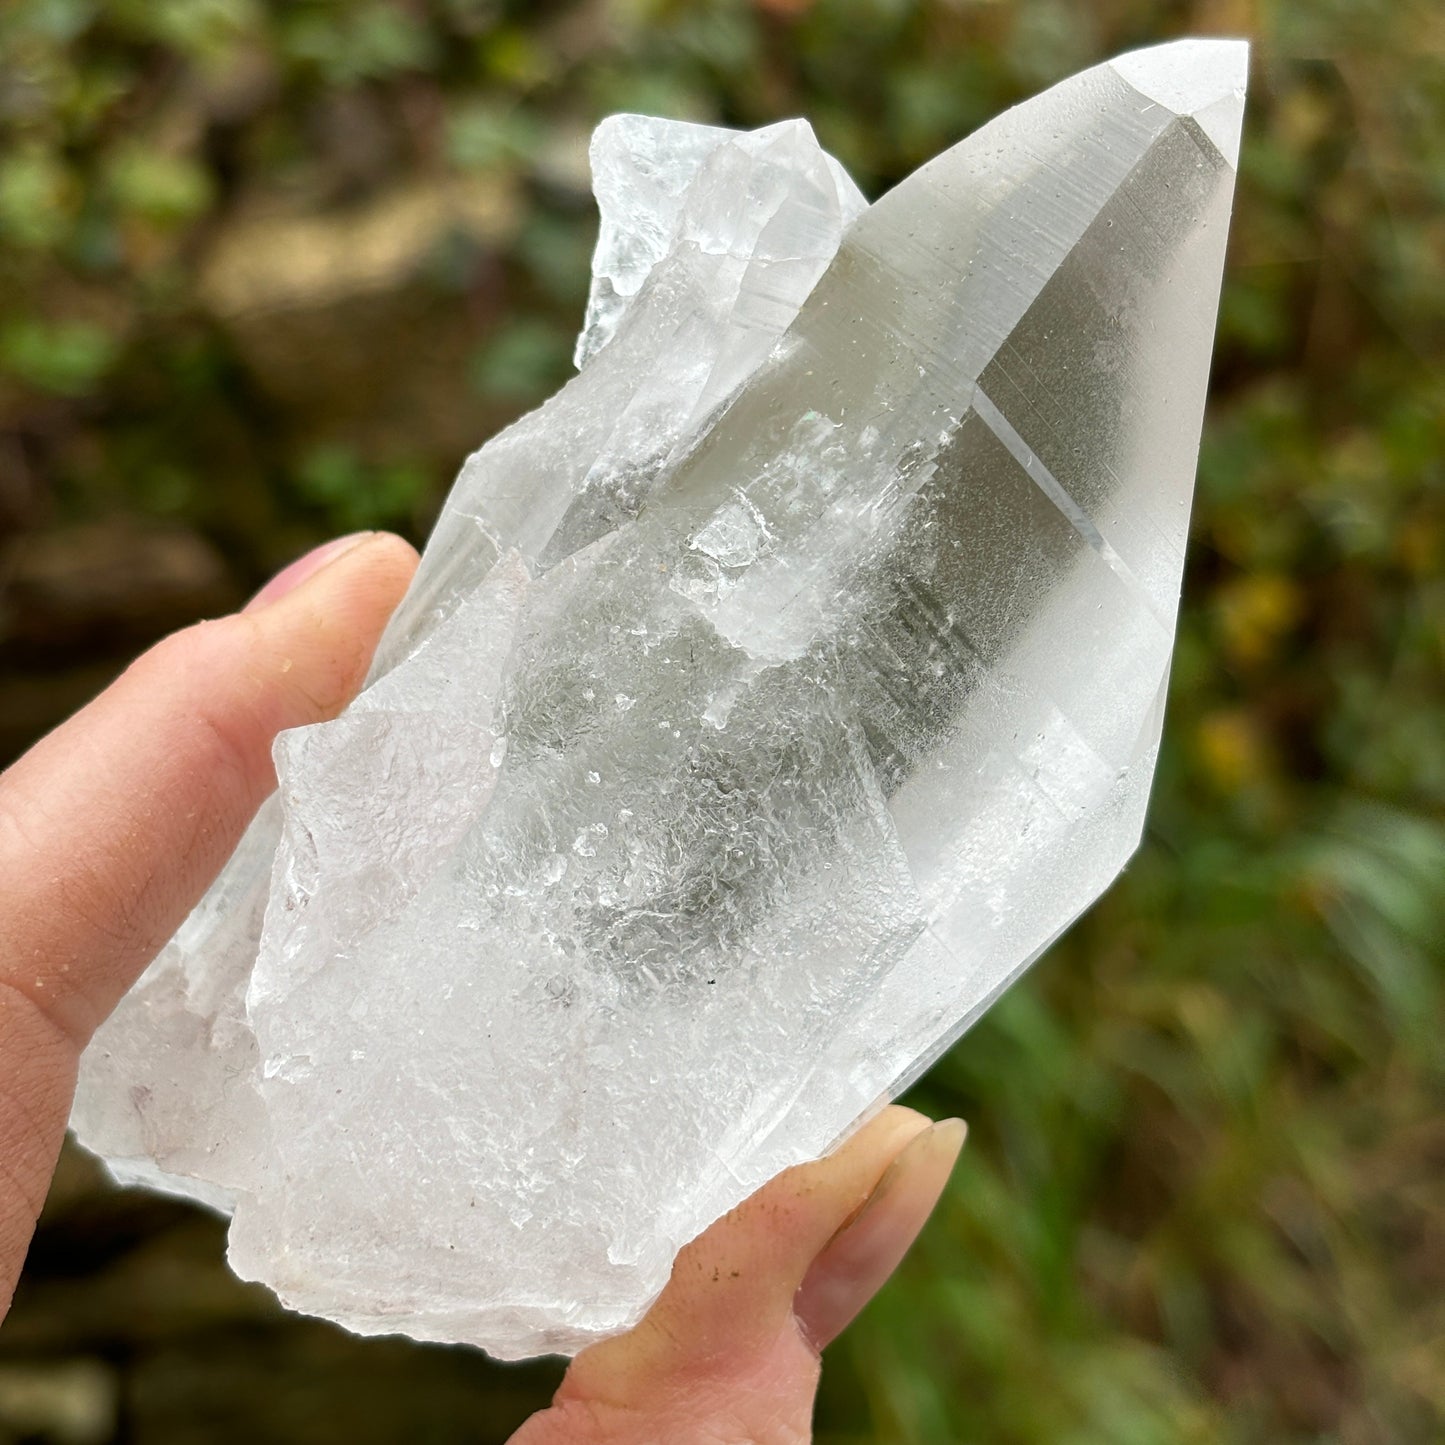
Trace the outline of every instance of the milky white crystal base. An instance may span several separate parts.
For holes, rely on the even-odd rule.
[[[1101,65],[1000,118],[870,207],[800,121],[745,135],[631,116],[602,123],[592,153],[602,224],[576,379],[466,462],[361,696],[336,722],[283,735],[275,749],[280,785],[215,886],[86,1052],[74,1127],[118,1174],[232,1210],[231,1262],[294,1305],[361,1330],[476,1343],[503,1357],[574,1349],[636,1321],[683,1243],[780,1168],[816,1156],[928,1063],[1110,882],[1138,842],[1157,750],[1243,100],[1246,48],[1234,42],[1182,42]]]

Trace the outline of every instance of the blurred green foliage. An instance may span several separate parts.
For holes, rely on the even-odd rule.
[[[381,524],[421,534],[463,452],[565,377],[593,229],[579,157],[590,125],[622,107],[747,126],[801,113],[873,194],[1007,104],[1108,53],[1186,32],[1244,33],[1256,41],[1254,84],[1163,762],[1146,846],[1116,889],[918,1088],[920,1105],[970,1117],[974,1138],[936,1221],[897,1279],[830,1356],[820,1412],[820,1440],[1064,1445],[1395,1444],[1445,1438],[1445,737],[1440,698],[1445,641],[1445,9],[1421,0],[671,0],[13,0],[0,11],[0,449],[0,513],[41,528],[122,515],[165,518],[217,543],[244,585],[322,534]],[[327,217],[337,254],[298,272],[285,223]],[[365,275],[347,219],[385,214],[401,240]],[[487,201],[377,210],[422,186]],[[245,294],[237,253],[265,260]]]

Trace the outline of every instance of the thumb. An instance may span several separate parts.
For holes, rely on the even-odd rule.
[[[4,879],[5,907],[0,916],[0,1266],[0,1313],[3,1317],[64,1134],[79,1053],[91,1033],[176,928],[226,859],[274,782],[269,748],[279,730],[330,718],[360,687],[377,637],[415,567],[415,552],[397,537],[369,536],[335,543],[290,568],[242,614],[200,624],[165,640],[137,661],[114,685],[0,776],[0,878]]]
[[[0,776],[0,875],[7,879],[7,908],[0,922],[0,984],[31,999],[59,1030],[81,1044],[176,928],[223,863],[275,781],[269,750],[278,731],[332,717],[359,688],[381,629],[409,579],[417,558],[407,543],[386,534],[366,534],[332,543],[289,567],[243,613],[199,624],[166,639],[139,658],[115,684]]]
[[[965,1128],[959,1119],[933,1124],[912,1110],[889,1107],[831,1156],[783,1173],[681,1251],[666,1289],[633,1332],[593,1346],[575,1358],[551,1408],[526,1423],[511,1445],[713,1445],[720,1440],[748,1441],[750,1445],[804,1445],[811,1437],[811,1418],[819,1371],[818,1351],[838,1334],[891,1274],[935,1206],[964,1140]]]

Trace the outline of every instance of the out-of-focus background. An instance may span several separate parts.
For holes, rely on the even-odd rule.
[[[566,378],[594,240],[584,141],[599,117],[624,108],[744,126],[802,114],[873,195],[1007,105],[1114,51],[1186,33],[1246,34],[1256,42],[1253,88],[1163,762],[1145,847],[1109,896],[932,1072],[915,1101],[972,1120],[972,1142],[934,1223],[897,1278],[826,1361],[820,1441],[1072,1445],[1422,1445],[1445,1438],[1445,575],[1445,9],[1435,0],[220,0],[7,0],[0,14],[0,754],[6,761],[108,681],[134,652],[169,629],[234,606],[276,566],[334,532],[389,526],[420,540],[463,455]],[[547,1398],[558,1364],[506,1369],[466,1351],[358,1339],[281,1311],[225,1271],[219,1221],[163,1199],[114,1191],[68,1152],[0,1348],[0,1442],[493,1442]]]

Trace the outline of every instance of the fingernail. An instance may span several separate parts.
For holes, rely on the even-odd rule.
[[[377,534],[370,531],[363,531],[337,538],[314,549],[291,563],[274,576],[252,597],[243,610],[247,612],[254,612],[277,602],[331,562]]]
[[[889,1167],[855,1216],[833,1237],[814,1261],[794,1299],[794,1312],[805,1338],[819,1350],[834,1339],[862,1309],[895,1270],[927,1220],[943,1190],[966,1138],[966,1124],[959,1118],[935,1123],[911,1140]]]

